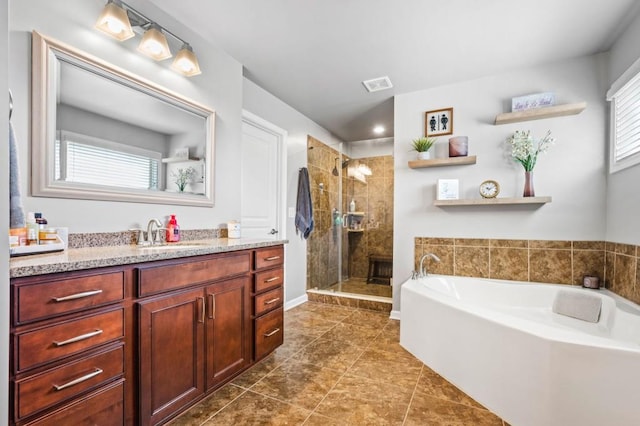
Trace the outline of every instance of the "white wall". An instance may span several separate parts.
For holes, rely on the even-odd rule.
[[[271,94],[245,78],[243,82],[243,103],[244,109],[281,128],[288,132],[287,144],[286,203],[288,209],[296,206],[298,172],[300,167],[307,167],[307,134],[329,145],[337,146],[340,142],[326,130],[302,114]],[[286,237],[290,241],[285,247],[286,253],[285,276],[285,299],[290,301],[304,295],[306,291],[306,252],[307,248],[306,241],[295,233],[294,219],[287,217],[286,228]]]
[[[604,78],[607,55],[597,55],[537,67],[397,96],[395,100],[395,140],[394,281],[402,283],[413,268],[414,236],[489,238],[602,240],[605,236],[605,125]],[[486,206],[441,208],[433,206],[435,183],[438,178],[459,178],[461,185],[461,198],[479,198],[478,187],[483,180],[494,179],[500,183],[502,197],[522,196],[524,176],[522,168],[511,160],[505,139],[518,129],[529,129],[540,138],[550,129],[558,141],[546,155],[540,158],[534,172],[536,194],[553,196],[553,202],[537,208],[529,206]],[[469,155],[477,155],[477,165],[409,170],[407,161],[415,158],[415,153],[409,151],[409,142],[424,133],[424,111],[453,107],[455,134],[469,136]],[[496,126],[492,124],[496,114],[509,111],[511,97],[541,91],[555,91],[557,104],[587,101],[588,107],[581,115]],[[394,289],[394,311],[399,309],[399,286]],[[445,149],[449,136],[439,138],[441,147]]]
[[[640,222],[637,215],[640,210],[640,192],[637,187],[640,180],[640,165],[636,165],[608,176],[607,189],[607,215],[606,236],[608,241],[640,245]],[[640,15],[638,15],[616,42],[610,51],[609,76],[611,84],[620,77],[636,60],[640,60]]]
[[[350,157],[355,159],[360,158],[393,155],[393,150],[394,138],[380,138],[374,139],[347,142],[345,151]]]
[[[0,346],[0,383],[4,384],[0,388],[0,419],[4,419],[4,423],[9,417],[9,388],[8,384],[9,354],[9,332],[10,328],[9,315],[10,311],[9,306],[10,295],[9,290],[9,271],[8,235],[4,231],[0,240],[0,341],[4,342]],[[0,5],[0,64],[4,64],[0,68],[0,93],[4,94],[5,100],[0,111],[0,116],[8,117],[8,89],[7,78],[9,65],[8,56],[8,3],[3,1]],[[2,149],[0,149],[0,213],[0,229],[5,230],[9,228],[9,220],[8,216],[9,208],[9,154],[8,144],[2,142]],[[4,117],[0,122],[0,134],[8,135],[8,123]]]
[[[29,194],[30,79],[31,30],[35,30],[96,56],[210,107],[216,110],[215,171],[215,208],[211,208],[45,198],[27,196],[24,200],[25,210],[42,211],[51,225],[68,226],[71,232],[96,232],[119,231],[146,224],[151,217],[163,218],[172,213],[176,214],[183,229],[210,228],[240,215],[239,172],[241,124],[242,96],[242,65],[227,54],[203,39],[146,0],[132,0],[128,3],[191,43],[198,56],[203,74],[188,79],[170,70],[170,60],[157,63],[137,53],[135,47],[140,40],[139,36],[121,43],[109,38],[92,28],[105,3],[101,0],[66,0],[63,8],[61,3],[47,0],[9,0],[9,34],[9,84],[13,91],[15,100],[14,124],[19,142],[23,182],[22,193]]]

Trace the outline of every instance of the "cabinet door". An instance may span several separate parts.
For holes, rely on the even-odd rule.
[[[207,389],[213,387],[246,367],[251,361],[251,320],[250,315],[251,303],[250,294],[251,278],[247,276],[222,282],[208,286],[206,290],[207,296]]]
[[[156,424],[177,411],[204,393],[204,340],[205,302],[203,289],[199,289],[164,297],[156,298],[139,303],[140,393],[140,420],[143,425]]]

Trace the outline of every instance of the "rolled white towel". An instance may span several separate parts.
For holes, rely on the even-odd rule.
[[[599,321],[602,304],[602,300],[599,296],[588,294],[578,291],[574,291],[560,290],[557,294],[554,301],[552,309],[554,313],[567,316],[581,320],[596,323]]]

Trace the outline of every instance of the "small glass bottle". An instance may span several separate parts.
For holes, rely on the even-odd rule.
[[[35,213],[33,212],[28,212],[27,217],[26,223],[27,231],[27,245],[38,245],[38,236],[39,228],[36,222]]]

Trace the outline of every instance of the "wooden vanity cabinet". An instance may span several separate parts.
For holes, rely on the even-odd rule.
[[[132,354],[133,319],[131,313],[131,275],[125,268],[105,268],[93,270],[11,279],[11,346],[10,369],[11,407],[10,423],[16,425],[55,425],[66,424],[81,425],[88,424],[121,425],[133,422],[134,406],[127,396],[133,394],[133,382],[127,382],[124,377],[132,375]]]
[[[256,361],[265,357],[283,343],[284,331],[283,305],[284,297],[283,287],[284,277],[284,246],[277,246],[256,250],[254,260],[255,277],[254,284],[254,305],[253,309],[254,327],[254,357]]]
[[[150,287],[160,295],[139,299],[139,329],[140,385],[139,392],[141,425],[153,425],[162,423],[203,396],[208,391],[214,389],[251,365],[251,286],[252,282],[251,267],[252,251],[243,251],[226,255],[202,256],[187,262],[143,265],[139,270],[140,294],[147,294]],[[162,288],[171,289],[164,294],[160,293]],[[226,274],[220,274],[221,268],[227,270]],[[181,287],[191,287],[190,291],[180,289]],[[183,285],[176,285],[178,279]]]
[[[39,425],[153,425],[165,423],[264,357],[283,342],[283,246],[263,248],[119,266],[11,279],[11,424],[16,426]]]

